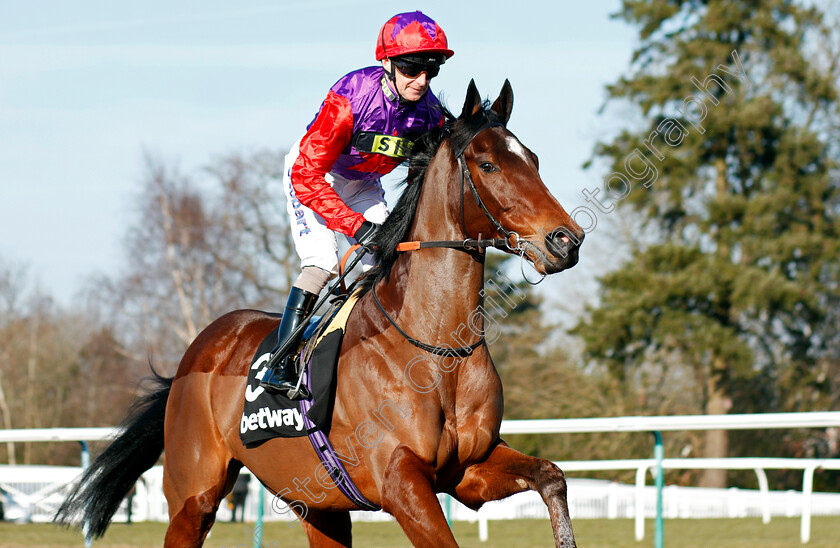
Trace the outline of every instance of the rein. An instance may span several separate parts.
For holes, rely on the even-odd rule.
[[[465,252],[477,258],[483,265],[485,249],[489,247],[514,252],[524,253],[529,242],[520,238],[519,234],[504,227],[488,209],[479,195],[464,157],[465,150],[476,136],[485,130],[494,127],[504,127],[504,123],[490,122],[480,127],[461,148],[451,143],[459,165],[461,182],[460,189],[460,201],[461,223],[464,234],[469,234],[465,224],[464,205],[464,187],[467,182],[477,204],[494,226],[506,238],[491,239],[473,238],[468,237],[462,240],[426,241],[403,242],[397,245],[397,251],[405,252],[429,248],[445,248]],[[373,300],[386,319],[408,342],[421,349],[435,355],[441,355],[463,357],[471,356],[476,349],[485,343],[484,333],[474,344],[453,348],[446,346],[435,346],[424,343],[408,335],[385,310],[377,297],[374,284],[371,290]],[[484,292],[481,290],[479,307],[483,308]],[[482,266],[482,288],[484,286]]]
[[[475,349],[484,344],[485,338],[483,334],[476,342],[471,345],[454,348],[447,346],[435,346],[424,343],[412,337],[402,330],[399,326],[387,313],[376,295],[374,287],[371,292],[374,302],[385,317],[407,341],[419,348],[435,355],[439,355],[463,357],[467,357],[472,355]]]

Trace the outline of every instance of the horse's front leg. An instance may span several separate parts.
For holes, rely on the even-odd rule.
[[[566,484],[563,472],[550,461],[525,455],[500,442],[492,450],[485,460],[467,467],[461,480],[455,487],[454,492],[457,499],[475,511],[488,501],[499,500],[525,490],[534,490],[538,492],[548,507],[557,547],[570,548],[576,546],[568,509]]]
[[[392,454],[385,471],[382,492],[382,509],[394,516],[414,546],[431,547],[457,547],[457,543],[448,525],[433,488],[435,473],[432,465],[424,461],[405,445],[399,445]]]

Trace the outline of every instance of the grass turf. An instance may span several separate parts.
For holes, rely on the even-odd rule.
[[[804,546],[799,542],[800,518],[775,518],[766,526],[757,519],[665,520],[665,546],[675,548],[783,548]],[[478,527],[476,523],[457,522],[452,526],[460,546],[478,548],[541,547],[554,546],[549,520],[511,520],[489,522],[489,540],[483,544],[478,538]],[[653,521],[647,519],[645,541],[635,542],[633,520],[578,520],[573,523],[578,544],[582,548],[638,548],[653,546]],[[48,524],[19,524],[0,523],[0,548],[32,547],[51,548],[83,546],[81,534]],[[114,524],[102,539],[94,542],[93,547],[126,548],[161,547],[166,523],[136,523],[131,525]],[[355,546],[375,548],[410,547],[409,543],[395,522],[378,523],[358,522],[353,525]],[[249,548],[253,546],[253,523],[216,523],[204,546],[210,548]],[[301,526],[290,527],[285,523],[272,522],[266,524],[262,537],[262,548],[303,548],[308,546]],[[812,534],[808,548],[834,548],[840,545],[840,517],[815,517],[812,521]]]

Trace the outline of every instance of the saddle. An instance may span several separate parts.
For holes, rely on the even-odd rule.
[[[268,370],[267,363],[277,343],[277,328],[273,329],[260,343],[249,368],[242,415],[240,422],[240,437],[244,445],[249,448],[257,446],[267,440],[276,437],[299,437],[308,435],[315,429],[328,433],[335,391],[336,371],[343,336],[348,318],[358,299],[356,292],[333,300],[327,312],[322,316],[312,318],[304,333],[302,347],[299,352],[299,360],[303,368],[302,381],[312,394],[312,400],[290,400],[281,394],[267,391],[258,384]]]

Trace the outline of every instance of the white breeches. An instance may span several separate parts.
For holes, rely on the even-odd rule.
[[[298,155],[298,143],[295,144],[285,158],[283,184],[295,249],[301,260],[301,267],[314,266],[336,275],[338,271],[338,245],[335,232],[327,227],[323,218],[312,210],[300,203],[295,196],[291,181],[290,173]],[[371,223],[380,224],[385,220],[389,212],[385,201],[383,189],[379,180],[362,181],[346,179],[334,173],[327,173],[325,179],[349,208],[361,214]],[[373,266],[373,257],[367,253],[361,261],[364,271]],[[354,244],[355,239],[347,237]]]

